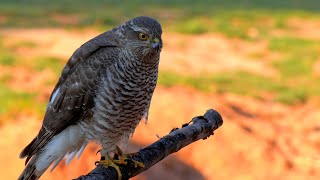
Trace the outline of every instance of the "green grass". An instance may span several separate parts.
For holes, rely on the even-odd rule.
[[[23,66],[32,70],[38,71],[42,71],[46,68],[48,68],[52,70],[57,74],[61,73],[61,71],[64,65],[64,60],[59,58],[50,56],[46,56],[36,57],[29,61],[23,61],[24,57],[22,56],[17,55],[16,50],[19,48],[36,48],[37,44],[33,42],[29,41],[21,41],[9,46],[10,47],[4,47],[2,43],[2,39],[0,37],[0,66]]]
[[[0,125],[6,122],[8,117],[13,118],[20,114],[24,113],[25,114],[32,114],[40,117],[40,114],[44,112],[45,107],[44,103],[42,103],[36,100],[36,94],[32,93],[29,93],[17,90],[12,89],[7,86],[2,82],[1,84],[0,82],[0,100],[1,98],[0,105]]]
[[[204,33],[209,32],[210,26],[213,26],[212,20],[199,17],[195,17],[197,18],[194,18],[179,22],[178,23],[174,28],[173,30],[179,32],[189,34],[200,34]]]
[[[33,93],[25,92],[21,89],[11,89],[10,84],[13,80],[13,76],[10,71],[2,74],[0,71],[0,125],[7,121],[8,118],[11,119],[21,114],[31,114],[39,118],[44,111],[45,107],[45,102],[40,102],[36,99],[38,93]],[[36,46],[32,43],[26,42],[19,43],[9,47],[4,47],[0,37],[0,67],[3,66],[7,68],[22,67],[29,69],[31,74],[34,71],[40,71],[45,68],[49,68],[54,70],[58,75],[63,67],[63,64],[60,59],[52,57],[35,58],[32,64],[28,64],[28,61],[23,61],[23,57],[16,55],[15,49],[19,47],[24,47],[33,48]]]
[[[29,41],[20,41],[14,44],[9,47],[11,49],[25,48],[29,48],[32,49],[37,47],[37,44],[35,42]]]
[[[7,66],[12,66],[16,65],[17,61],[17,59],[13,52],[9,50],[3,46],[2,38],[0,36],[0,65]]]
[[[18,92],[11,89],[3,85],[0,85],[0,100],[1,98],[0,105],[0,114],[4,113],[10,110],[10,109],[17,108],[19,109],[18,105],[19,106],[24,106],[24,108],[28,107],[28,106],[33,103],[30,102],[33,97],[34,99],[34,95],[32,94],[27,93],[23,92]]]
[[[283,81],[264,77],[257,75],[245,72],[241,72],[219,73],[209,75],[189,76],[179,75],[171,72],[167,72],[163,71],[165,72],[160,72],[159,77],[158,83],[163,86],[168,87],[177,85],[188,86],[204,92],[231,93],[263,99],[266,93],[270,94],[271,92],[274,101],[276,101],[291,105],[299,103],[303,103],[314,96],[320,96],[320,80],[313,79],[312,81],[302,83],[314,83],[319,85],[310,86],[307,90],[306,84],[299,84],[302,86],[297,86],[297,84],[283,83]]]
[[[166,87],[170,87],[175,85],[179,85],[188,86],[195,88],[202,91],[208,91],[212,90],[212,84],[210,84],[211,80],[211,79],[204,76],[195,77],[185,76],[180,75],[172,72],[160,72],[158,80],[158,83]],[[208,83],[209,81],[209,85]]]
[[[146,15],[154,17],[160,20],[166,30],[195,34],[210,32],[218,32],[230,37],[246,39],[259,39],[269,35],[272,28],[289,28],[286,21],[290,17],[314,18],[319,19],[320,3],[318,0],[306,0],[302,1],[290,0],[277,1],[257,0],[252,1],[242,0],[237,1],[227,0],[201,0],[197,1],[187,0],[154,0],[146,2],[142,0],[126,0],[122,1],[110,0],[105,1],[99,0],[88,1],[84,0],[80,0],[76,2],[69,0],[59,0],[55,1],[43,0],[19,1],[2,0],[0,3],[0,13],[4,18],[0,23],[0,27],[59,27],[70,28],[93,27],[104,29],[108,29],[121,23],[125,20],[140,15]],[[258,32],[258,37],[252,37],[249,32],[252,28]],[[58,13],[61,17],[71,18],[67,21],[62,21],[55,17]],[[268,23],[271,19],[272,23]]]
[[[17,60],[15,56],[11,54],[6,53],[2,53],[1,55],[0,53],[0,65],[9,66],[14,66],[17,62]]]
[[[269,49],[281,55],[279,58],[274,60],[272,64],[280,73],[281,82],[291,87],[291,91],[287,93],[282,93],[277,99],[284,102],[289,102],[294,97],[297,101],[304,102],[309,98],[313,96],[320,96],[320,79],[313,76],[313,66],[315,62],[319,59],[320,45],[320,40],[314,40],[291,37],[279,37],[277,38],[271,38],[269,41]]]
[[[289,105],[301,103],[305,103],[309,97],[310,99],[311,97],[309,93],[308,93],[306,89],[302,88],[298,88],[296,89],[292,89],[287,91],[281,92],[279,93],[275,99],[275,101],[278,101]]]
[[[0,82],[3,83],[7,83],[12,80],[13,80],[13,78],[12,74],[8,73],[4,73],[6,74],[2,74],[0,77]]]
[[[288,103],[297,101],[301,102],[305,102],[309,98],[313,96],[320,96],[320,79],[313,76],[313,66],[316,61],[319,60],[320,44],[320,40],[311,40],[299,38],[291,37],[280,37],[270,39],[269,44],[269,48],[271,51],[279,53],[281,57],[273,62],[273,65],[280,73],[281,82],[288,85],[290,87],[290,91],[286,93],[281,93],[277,99],[277,100]],[[290,100],[294,98],[294,101]]]
[[[32,60],[32,64],[30,65],[33,70],[37,71],[41,71],[47,68],[52,70],[58,75],[60,74],[62,70],[65,63],[62,59],[55,57],[37,57]]]
[[[302,54],[306,51],[315,51],[319,49],[320,47],[319,43],[320,41],[318,40],[313,40],[300,38],[284,36],[285,37],[279,37],[271,38],[269,44],[269,49],[274,51],[278,51],[288,53],[298,53]]]
[[[297,78],[302,77],[310,77],[312,72],[312,66],[316,59],[307,59],[296,57],[290,57],[292,58],[278,60],[273,63],[276,68],[280,71],[283,77],[284,78],[291,79],[295,77]]]

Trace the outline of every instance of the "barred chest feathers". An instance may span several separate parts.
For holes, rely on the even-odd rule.
[[[108,67],[102,77],[102,79],[97,92],[95,100],[95,105],[93,109],[93,116],[90,129],[88,135],[90,139],[97,141],[106,149],[112,150],[115,145],[126,144],[129,137],[134,131],[136,127],[145,114],[147,115],[152,95],[156,85],[158,70],[158,62],[147,64],[141,60],[124,60],[126,59],[117,61],[112,65]]]

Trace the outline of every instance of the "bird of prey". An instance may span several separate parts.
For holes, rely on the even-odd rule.
[[[68,164],[77,153],[79,158],[87,144],[92,141],[96,142],[102,146],[100,151],[101,157],[100,163],[109,166],[114,166],[121,177],[118,164],[125,163],[129,159],[119,148],[128,143],[129,137],[134,131],[141,119],[147,120],[150,103],[157,81],[159,60],[162,47],[162,29],[159,22],[149,17],[142,16],[134,18],[111,30],[101,34],[85,43],[75,51],[63,69],[60,77],[52,93],[47,106],[42,126],[37,136],[21,151],[20,158],[26,158],[26,166],[19,178],[20,180],[37,179],[52,165],[52,171],[66,155]],[[119,156],[118,160],[113,158],[115,154]],[[143,164],[136,161],[137,165],[143,166]]]

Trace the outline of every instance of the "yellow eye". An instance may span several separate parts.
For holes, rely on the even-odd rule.
[[[147,34],[141,32],[140,34],[139,32],[139,39],[143,41],[147,41],[149,38]]]

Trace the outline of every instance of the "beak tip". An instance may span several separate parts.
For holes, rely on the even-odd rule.
[[[152,44],[152,46],[154,49],[158,49],[162,48],[162,46],[160,42],[155,42],[157,43]]]

